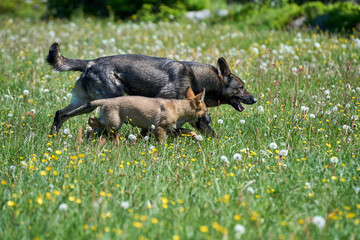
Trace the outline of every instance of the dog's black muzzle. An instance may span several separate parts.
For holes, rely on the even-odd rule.
[[[196,124],[196,128],[201,129],[205,126],[203,125],[206,125],[210,124],[211,120],[210,116],[206,113],[206,114],[199,118],[200,119],[196,122],[195,126]]]

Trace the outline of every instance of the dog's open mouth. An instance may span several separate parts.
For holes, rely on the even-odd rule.
[[[244,110],[244,108],[241,103],[240,100],[241,99],[236,98],[232,98],[229,100],[229,104],[236,109],[236,110],[240,112]]]

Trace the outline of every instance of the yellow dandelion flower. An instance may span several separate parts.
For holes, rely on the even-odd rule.
[[[84,224],[83,226],[83,230],[84,228],[85,230],[89,228],[90,227],[86,224]]]
[[[3,180],[1,180],[1,184],[3,185],[7,185],[7,182]]]
[[[151,222],[154,224],[157,224],[159,222],[157,218],[152,218]]]
[[[237,221],[241,220],[241,216],[237,214],[234,215],[234,220]]]
[[[356,214],[351,212],[346,214],[346,218],[351,218],[349,219],[356,217]]]
[[[10,208],[11,207],[15,206],[15,202],[11,201],[8,201],[7,204]]]
[[[42,171],[41,170],[40,175],[45,176],[47,175],[47,172],[46,171]]]
[[[208,228],[207,226],[203,225],[199,227],[199,230],[204,233],[207,233],[209,229]]]
[[[69,196],[69,201],[73,202],[74,200],[75,202],[75,197],[71,196]]]
[[[42,205],[43,203],[43,199],[40,197],[38,197],[36,201],[39,205]]]
[[[180,240],[180,236],[176,235],[174,235],[173,238],[173,240]]]
[[[142,228],[143,226],[144,225],[140,222],[133,222],[133,226],[137,228]]]
[[[57,150],[54,152],[58,155],[61,155],[63,153],[59,150]]]

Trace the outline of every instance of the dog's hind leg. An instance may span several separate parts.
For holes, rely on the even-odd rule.
[[[52,126],[50,135],[51,134],[58,131],[60,131],[59,130],[65,121],[74,116],[75,116],[93,111],[97,106],[93,106],[89,103],[88,103],[81,105],[77,105],[71,104],[65,108],[60,110],[56,112]]]

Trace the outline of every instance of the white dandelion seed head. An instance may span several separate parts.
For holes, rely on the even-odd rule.
[[[5,94],[4,97],[5,99],[9,99],[11,97],[9,95]]]
[[[10,170],[14,173],[16,170],[16,166],[12,165],[10,166]]]
[[[66,135],[70,134],[70,129],[66,128],[65,130],[64,128],[64,134]]]
[[[306,112],[310,111],[309,110],[309,108],[305,106],[301,106],[301,111]]]
[[[90,126],[87,126],[87,127],[86,131],[89,132],[90,132],[94,129]]]
[[[254,188],[250,187],[247,188],[247,193],[251,195],[255,194],[255,192]]]
[[[69,134],[68,137],[69,138],[73,138],[73,135]]]
[[[29,90],[24,90],[23,93],[24,95],[28,95],[29,94]]]
[[[236,153],[233,155],[233,159],[237,161],[240,161],[242,159],[242,155],[238,153]]]
[[[149,148],[150,152],[151,151],[155,149],[155,146],[151,145]]]
[[[69,208],[68,207],[66,203],[61,203],[59,206],[59,210],[64,211],[65,211]]]
[[[272,149],[277,149],[278,146],[277,145],[275,142],[273,142],[269,144],[269,147]]]
[[[155,129],[155,125],[151,125],[151,129],[154,130]]]
[[[145,136],[144,139],[145,141],[149,141],[150,137],[149,136]]]
[[[223,124],[223,120],[222,119],[218,119],[218,124],[221,124],[219,125]]]
[[[67,95],[67,98],[71,98],[72,96],[72,94],[71,93],[67,93],[66,97]]]
[[[338,158],[334,156],[335,157],[331,157],[330,160],[331,163],[335,164],[340,160]]]
[[[245,227],[241,224],[236,224],[234,227],[234,231],[235,231],[237,235],[243,235],[245,232]]]
[[[347,131],[351,129],[349,125],[343,125],[342,129],[343,128],[346,132]]]
[[[203,141],[203,137],[200,135],[198,135],[194,138],[198,141]]]
[[[49,89],[44,89],[43,91],[44,93],[48,93],[49,91]]]
[[[320,229],[321,229],[325,226],[326,222],[326,220],[321,216],[314,216],[312,220],[312,223],[318,227]]]
[[[8,117],[12,118],[10,117],[13,117],[13,113],[9,113],[8,116]]]
[[[315,118],[315,115],[313,114],[309,114],[309,117],[313,119]]]
[[[133,134],[129,134],[128,139],[132,141],[134,141],[138,138]]]
[[[264,113],[264,107],[260,105],[260,106],[257,107],[257,109],[260,114]]]
[[[285,150],[280,150],[280,151],[279,155],[282,156],[287,156],[288,154],[288,150],[284,149]]]
[[[130,207],[130,203],[128,201],[125,201],[121,202],[120,206],[124,209],[128,209]]]
[[[352,106],[350,104],[346,104],[345,107],[346,108],[350,108]]]
[[[329,91],[328,89],[324,91],[325,95],[330,95],[330,89]]]
[[[228,158],[224,155],[223,154],[220,158],[222,162],[229,163]]]
[[[311,184],[309,182],[305,182],[305,186],[309,189],[311,188]]]
[[[239,124],[245,124],[245,120],[243,119],[242,118],[239,122],[241,123]]]

